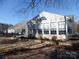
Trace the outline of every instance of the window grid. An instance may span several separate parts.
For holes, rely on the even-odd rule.
[[[49,30],[48,29],[44,29],[44,34],[49,34]]]
[[[51,30],[51,34],[57,34],[56,28],[52,28]]]

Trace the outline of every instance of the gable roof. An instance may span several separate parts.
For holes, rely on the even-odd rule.
[[[63,16],[65,15],[56,14],[58,13],[53,13],[45,11],[43,11],[40,13],[38,14],[46,14],[55,15],[59,16]]]

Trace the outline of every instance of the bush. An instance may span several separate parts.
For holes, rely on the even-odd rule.
[[[53,38],[52,36],[52,41],[57,45],[59,45],[59,41],[58,41],[56,36],[54,36]]]
[[[45,41],[49,41],[50,39],[45,37],[44,39]]]
[[[38,39],[41,40],[41,43],[45,42],[43,41],[45,40],[41,37]]]
[[[28,37],[28,39],[36,39],[35,35],[31,34],[29,34]]]
[[[54,36],[53,35],[52,40],[56,40],[57,38],[58,37]]]

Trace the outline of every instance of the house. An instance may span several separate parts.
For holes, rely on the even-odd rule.
[[[10,24],[0,23],[0,34],[7,33],[7,29],[12,26],[14,26]]]
[[[8,28],[8,32],[9,34],[14,33],[15,33],[14,26],[12,26]]]
[[[74,17],[72,16],[65,16],[57,14],[46,12],[44,11],[42,12],[35,17],[29,21],[28,22],[28,28],[27,32],[28,30],[28,35],[30,35],[34,36],[38,38],[42,37],[43,38],[47,38],[52,39],[52,37],[56,36],[58,40],[59,39],[63,39],[61,40],[66,39],[68,39],[69,35],[73,35],[74,33]]]
[[[8,28],[8,33],[12,33],[20,35],[26,35],[26,31],[27,33],[26,28],[27,24],[27,20],[23,20],[25,21],[20,22],[13,26]]]
[[[42,11],[44,12],[42,12],[30,20],[28,21],[26,20],[21,22],[17,24],[11,28],[8,29],[9,32],[12,32],[24,35],[24,36],[29,37],[29,36],[32,37],[41,38],[39,37],[46,38],[53,39],[51,38],[56,37],[58,38],[56,39],[62,39],[60,40],[68,39],[71,34],[72,36],[75,32],[74,27],[74,17],[72,16],[65,16],[53,13]]]

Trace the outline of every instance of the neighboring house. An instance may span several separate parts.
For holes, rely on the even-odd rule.
[[[15,33],[14,26],[12,26],[8,28],[8,33]]]
[[[73,35],[74,33],[74,17],[72,16],[65,16],[57,14],[46,12],[41,12],[41,13],[32,19],[28,22],[28,35],[32,35],[38,38],[40,37],[45,38],[49,38],[50,39],[55,36],[58,38],[56,39],[67,39],[69,35]]]
[[[17,34],[26,35],[27,30],[26,32],[27,21],[25,21],[27,20],[23,21],[17,24],[12,27],[8,28],[8,33],[13,33]]]
[[[0,23],[0,34],[7,33],[7,29],[12,26],[14,25],[8,24]]]

